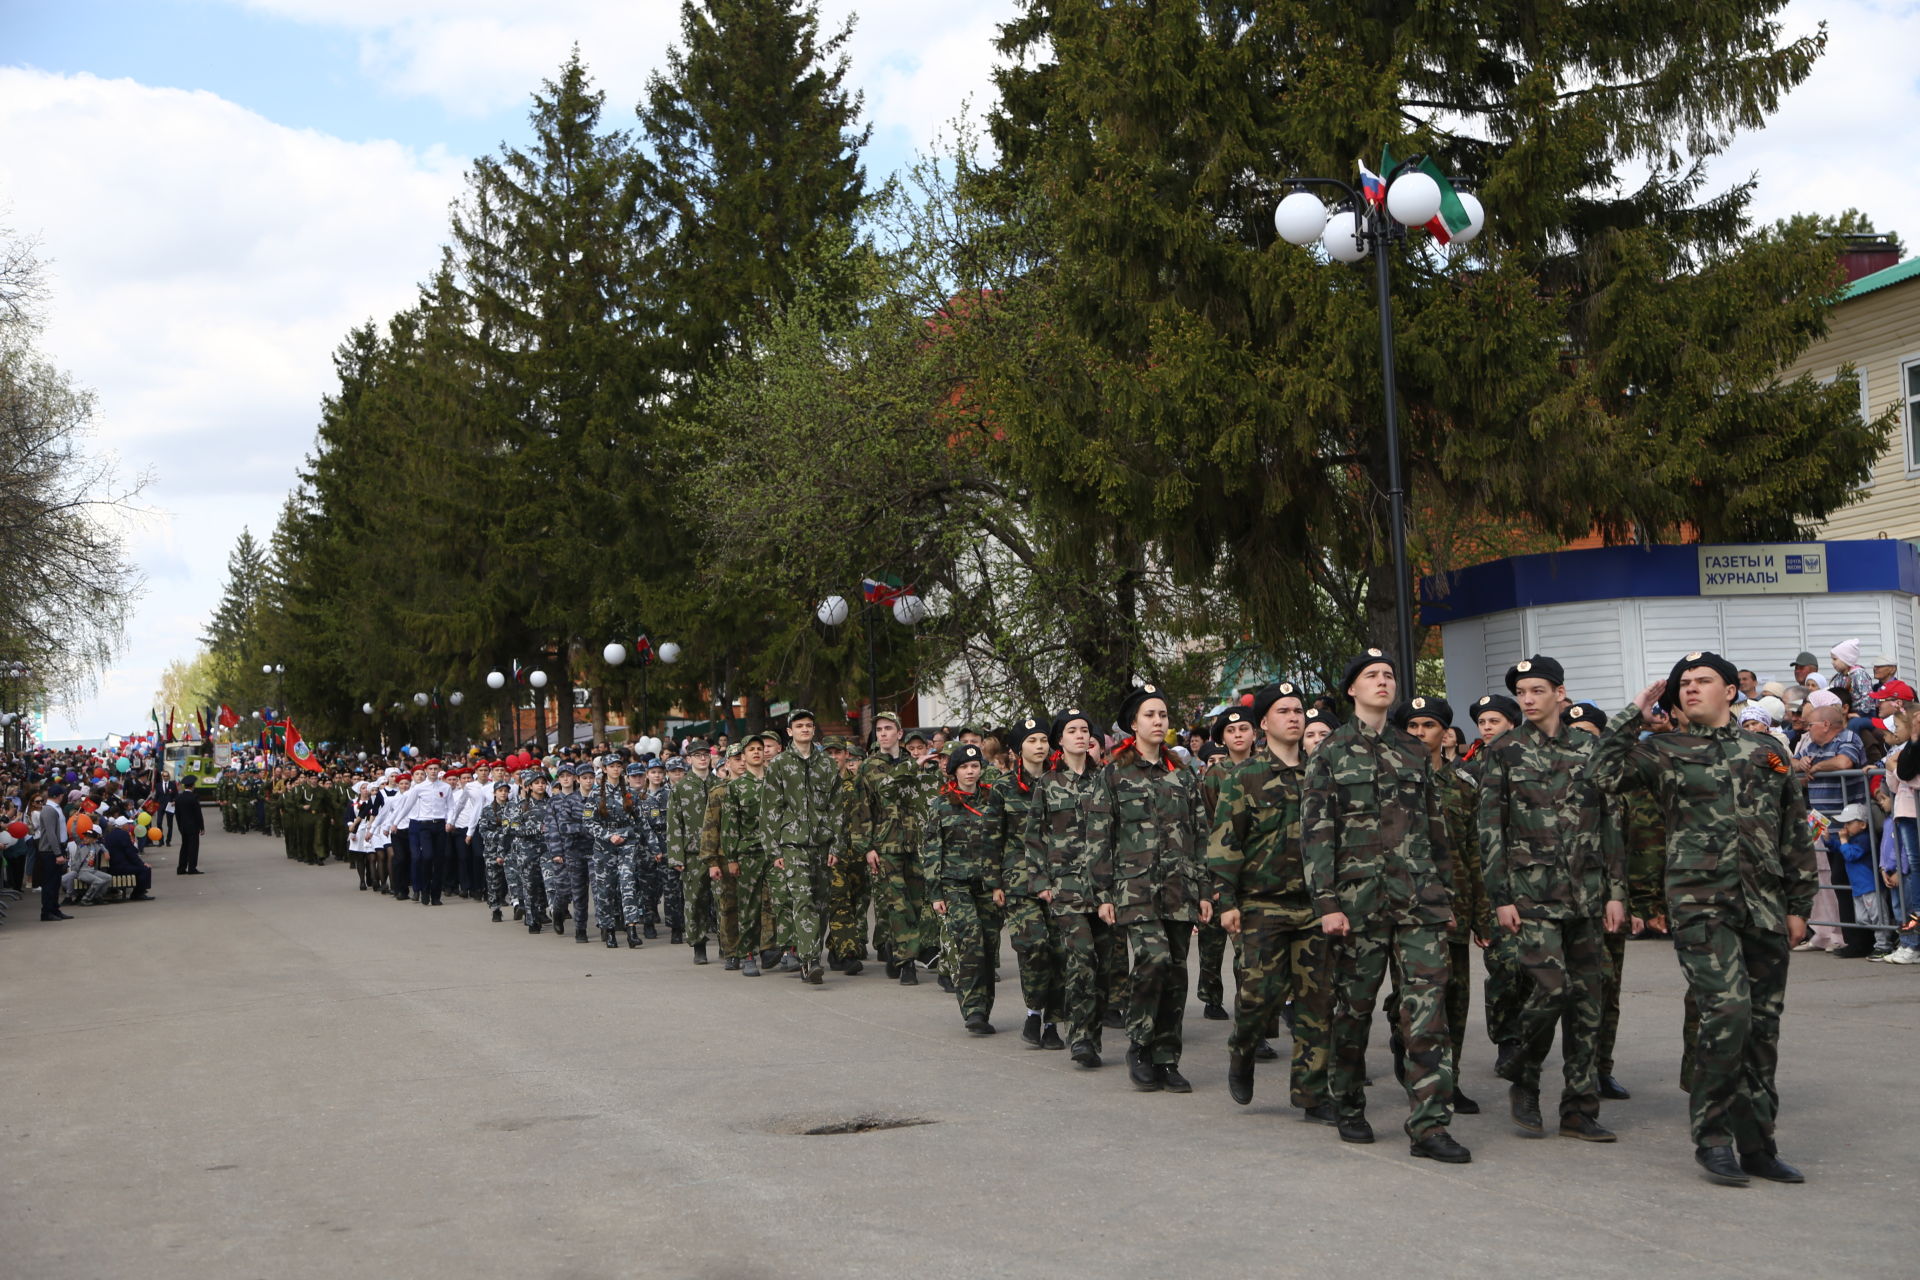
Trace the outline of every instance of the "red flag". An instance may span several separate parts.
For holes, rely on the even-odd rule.
[[[200,708],[195,708],[195,716],[201,741],[206,742],[211,742],[211,734],[204,710]]]
[[[217,722],[222,728],[233,728],[239,725],[240,719],[227,704],[220,704]]]
[[[306,770],[314,772],[323,772],[322,767],[314,757],[313,751],[289,720],[284,723],[286,751],[295,764]]]
[[[176,741],[174,708],[170,706],[166,730],[166,737],[169,742]]]

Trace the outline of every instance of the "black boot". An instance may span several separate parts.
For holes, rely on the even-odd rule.
[[[1723,1185],[1745,1186],[1750,1184],[1751,1177],[1742,1167],[1732,1147],[1728,1146],[1696,1147],[1695,1159],[1709,1179]]]
[[[1479,1115],[1481,1110],[1479,1103],[1456,1087],[1453,1097],[1452,1108],[1456,1114],[1467,1115]]]
[[[1163,1083],[1153,1064],[1148,1060],[1137,1044],[1130,1044],[1126,1056],[1130,1081],[1138,1091],[1160,1091],[1163,1087]]]
[[[1410,1151],[1413,1156],[1445,1163],[1462,1164],[1471,1162],[1470,1152],[1460,1144],[1443,1128],[1436,1128],[1411,1143]]]
[[[1776,1145],[1769,1140],[1764,1150],[1744,1153],[1739,1156],[1739,1167],[1748,1174],[1768,1180],[1783,1183],[1796,1184],[1805,1182],[1804,1175],[1796,1168],[1778,1158]]]
[[[614,930],[610,928],[602,928],[600,931],[604,946],[610,949],[618,949],[618,943]]]
[[[658,932],[655,926],[651,923],[646,923],[643,929],[643,934],[646,939],[658,939]]]
[[[1035,1048],[1040,1048],[1043,1019],[1039,1013],[1030,1013],[1025,1020],[1021,1034],[1021,1039]]]
[[[1257,1061],[1273,1061],[1278,1060],[1280,1056],[1266,1038],[1261,1038],[1256,1045],[1253,1056]]]
[[[1050,1022],[1045,1024],[1040,1044],[1040,1048],[1044,1050],[1064,1050],[1066,1046],[1059,1033],[1055,1024]]]
[[[491,913],[491,921],[497,923],[503,921],[502,908],[494,907]]]
[[[576,928],[575,937],[576,942],[583,944],[589,942],[589,937],[584,922],[580,922]]]
[[[676,928],[671,931],[670,942],[673,945],[684,945],[684,929]]]
[[[1544,1132],[1537,1091],[1529,1090],[1515,1083],[1509,1090],[1511,1116],[1515,1125],[1531,1136],[1541,1136]]]
[[[709,961],[706,942],[702,941],[693,945],[693,962],[697,965],[707,965]]]
[[[630,925],[626,929],[628,949],[636,949],[643,945],[637,927]]]
[[[1229,1092],[1234,1102],[1243,1106],[1250,1104],[1253,1094],[1254,1063],[1251,1054],[1230,1053],[1227,1077]]]
[[[1094,1069],[1101,1066],[1101,1059],[1092,1042],[1082,1041],[1074,1044],[1072,1048],[1071,1059],[1081,1069]]]
[[[917,974],[915,961],[909,959],[900,966],[899,979],[900,985],[907,986],[918,985],[919,981]]]

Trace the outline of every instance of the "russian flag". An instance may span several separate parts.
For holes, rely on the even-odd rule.
[[[1357,160],[1361,181],[1361,192],[1367,203],[1377,208],[1384,204],[1387,189],[1385,181],[1365,165],[1364,160]]]

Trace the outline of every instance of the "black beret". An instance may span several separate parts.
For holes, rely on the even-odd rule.
[[[1305,713],[1305,719],[1308,724],[1322,723],[1332,728],[1337,728],[1341,722],[1335,714],[1323,708],[1315,707],[1308,709]]]
[[[1269,685],[1258,691],[1251,708],[1253,722],[1258,726],[1264,723],[1265,716],[1277,702],[1284,698],[1293,698],[1301,702],[1303,710],[1306,704],[1304,693],[1293,682],[1280,682]]]
[[[1434,719],[1443,726],[1451,726],[1455,716],[1450,705],[1444,698],[1436,696],[1418,696],[1395,710],[1390,719],[1393,724],[1404,729],[1412,719],[1417,717]]]
[[[964,743],[955,746],[949,751],[946,762],[946,770],[950,776],[957,775],[958,768],[969,762],[984,764],[984,757],[978,746]]]
[[[1510,694],[1516,692],[1518,680],[1525,677],[1543,678],[1556,687],[1565,685],[1565,674],[1561,663],[1550,657],[1538,654],[1524,660],[1509,669],[1505,678],[1505,684]]]
[[[1471,713],[1476,722],[1481,714],[1490,711],[1500,714],[1516,727],[1523,722],[1523,715],[1517,703],[1511,698],[1498,694],[1488,694],[1475,701],[1471,707]]]
[[[1224,733],[1229,726],[1236,724],[1247,724],[1252,725],[1256,723],[1248,708],[1233,706],[1224,710],[1214,719],[1209,736],[1212,742],[1219,743],[1223,741]]]
[[[1064,729],[1077,720],[1086,723],[1091,731],[1095,727],[1089,715],[1078,709],[1068,709],[1056,715],[1051,722],[1050,731],[1050,741],[1055,748],[1059,746]]]
[[[1689,670],[1703,667],[1713,670],[1725,683],[1738,686],[1738,669],[1724,657],[1709,651],[1696,651],[1686,655],[1676,662],[1666,680],[1666,686],[1660,699],[1660,705],[1670,709],[1678,707],[1678,688],[1682,676]]]
[[[1373,665],[1385,663],[1398,675],[1397,663],[1380,648],[1369,648],[1364,651],[1348,659],[1343,669],[1340,687],[1340,691],[1343,696],[1350,696],[1351,686],[1362,672]]]
[[[1591,724],[1602,731],[1607,727],[1608,715],[1596,705],[1589,703],[1581,703],[1573,706],[1566,711],[1566,719],[1571,722]]]
[[[1134,719],[1142,705],[1151,700],[1159,700],[1167,704],[1166,696],[1161,693],[1156,685],[1144,684],[1134,687],[1123,701],[1116,716],[1116,722],[1122,732],[1131,734]]]
[[[1017,747],[1033,734],[1047,734],[1051,737],[1048,724],[1040,716],[1030,715],[1009,726],[1003,739],[1006,744]]]

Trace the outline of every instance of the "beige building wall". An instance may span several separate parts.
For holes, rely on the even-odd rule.
[[[1862,380],[1863,415],[1871,419],[1894,405],[1900,410],[1869,484],[1862,487],[1857,501],[1839,510],[1813,533],[1816,540],[1877,539],[1920,540],[1920,443],[1915,416],[1920,413],[1920,272],[1914,263],[1906,263],[1855,283],[1868,286],[1881,277],[1912,271],[1910,276],[1846,299],[1835,309],[1828,335],[1785,373],[1788,378],[1807,372],[1820,379],[1833,378],[1846,364],[1853,363]]]

